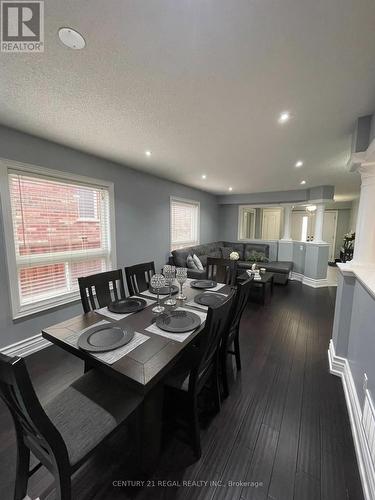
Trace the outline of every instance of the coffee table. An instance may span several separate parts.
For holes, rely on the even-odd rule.
[[[257,290],[261,290],[261,294],[260,300],[262,304],[266,303],[267,292],[269,292],[269,297],[271,297],[273,293],[274,279],[274,273],[268,272],[264,272],[266,273],[260,275],[262,280],[251,280],[251,288],[250,297],[252,300],[259,301],[259,297],[257,297]],[[244,281],[248,279],[249,275],[245,272],[238,276],[238,281]]]

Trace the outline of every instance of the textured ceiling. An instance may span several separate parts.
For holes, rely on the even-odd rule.
[[[96,0],[47,0],[45,11],[45,54],[0,54],[0,123],[183,183],[217,193],[226,193],[229,185],[233,186],[233,193],[297,189],[301,180],[306,179],[306,187],[322,184],[335,184],[338,199],[350,199],[358,192],[359,176],[347,172],[345,165],[349,154],[351,133],[356,117],[375,111],[375,2],[370,0],[123,0],[100,2]],[[70,26],[80,31],[87,40],[86,50],[70,51],[58,42],[57,33],[60,26]],[[286,109],[294,113],[291,122],[282,126],[277,123],[278,113]],[[298,158],[306,163],[300,170],[292,167]],[[152,150],[152,157],[146,158],[144,150]],[[204,182],[200,177],[204,172],[208,176]]]

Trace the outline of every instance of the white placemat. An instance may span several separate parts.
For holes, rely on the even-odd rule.
[[[188,300],[185,305],[190,306],[196,307],[207,311],[209,307],[202,304],[200,304],[194,301],[194,299],[190,299],[192,300]],[[228,294],[218,293],[220,292],[214,292],[218,295],[225,296],[223,297],[228,297]],[[206,290],[202,293],[208,293],[212,292],[212,289],[208,289],[210,290]]]
[[[135,312],[123,314],[114,313],[108,310],[108,306],[95,310],[96,313],[102,315],[100,316],[105,316],[116,321],[118,321],[134,313]],[[146,301],[147,305],[148,306],[154,303],[155,301],[156,300],[144,299]],[[131,297],[128,298],[142,298],[144,297],[133,296]]]
[[[157,296],[157,294],[155,294],[149,291],[150,290],[146,290],[142,292],[141,293],[142,297],[143,296],[145,295],[151,297],[155,300],[156,300]],[[167,297],[167,295],[163,296],[165,295],[160,295],[160,298],[165,297]]]
[[[165,337],[179,342],[182,342],[188,338],[195,330],[192,330],[184,333],[178,334],[167,332],[157,327],[155,323],[146,328],[145,330]],[[197,310],[191,311],[193,310],[184,307],[180,307],[175,310],[183,311],[183,310],[195,313],[199,316],[202,322],[206,321],[207,313]]]
[[[217,286],[209,289],[206,289],[206,291],[210,291],[212,292],[217,291],[226,286],[226,284],[222,283],[218,283]]]
[[[100,353],[87,353],[107,364],[112,364],[124,356],[149,339],[150,337],[139,332],[135,332],[133,339],[127,344],[117,349],[111,351]],[[80,336],[82,334],[90,328],[101,325],[110,324],[111,322],[104,320],[82,330],[82,331],[73,333],[69,336],[62,340],[67,343],[77,348],[78,339]]]

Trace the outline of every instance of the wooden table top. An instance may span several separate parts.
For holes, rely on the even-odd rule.
[[[105,363],[86,352],[65,342],[65,338],[105,319],[111,321],[108,317],[92,312],[78,316],[42,330],[43,337],[62,348],[88,362],[94,367],[102,369],[112,376],[116,376],[127,383],[134,389],[145,393],[154,386],[172,368],[188,345],[203,329],[204,323],[183,342],[176,341],[145,330],[152,322],[156,315],[152,310],[156,303],[154,303],[139,312],[132,314],[114,323],[126,329],[136,331],[146,335],[150,338],[111,365]],[[205,290],[190,288],[190,279],[184,286],[184,293],[187,297],[187,301],[177,301],[177,306],[189,307],[184,304]],[[231,290],[230,286],[226,285],[217,292],[228,294]],[[144,298],[152,298],[144,294]],[[175,308],[170,307],[165,310]]]

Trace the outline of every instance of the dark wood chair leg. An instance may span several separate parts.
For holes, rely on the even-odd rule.
[[[90,370],[92,369],[92,363],[91,365],[90,361],[86,360],[84,362],[84,373],[86,373]]]
[[[213,388],[214,402],[216,414],[220,411],[221,407],[221,395],[220,391],[219,372],[219,359],[218,355],[217,355],[213,372]]]
[[[237,332],[234,338],[234,347],[236,363],[237,370],[240,371],[241,369],[240,347],[239,342],[239,332]]]
[[[223,397],[224,399],[228,397],[229,395],[228,375],[227,370],[227,353],[225,348],[222,349],[221,358],[221,377],[223,389]]]
[[[17,453],[16,476],[14,496],[14,500],[23,500],[27,493],[27,487],[29,475],[29,470],[30,452],[28,448],[24,445],[22,435],[17,435]]]
[[[194,453],[197,459],[201,458],[201,454],[200,429],[198,413],[198,407],[197,396],[195,393],[192,397],[191,406],[191,427],[193,443],[193,447]]]
[[[59,467],[57,471],[55,476],[56,494],[56,500],[72,500],[71,487],[71,474],[67,467]]]

